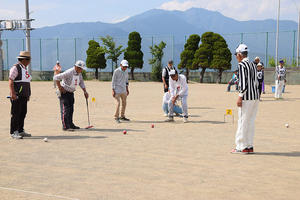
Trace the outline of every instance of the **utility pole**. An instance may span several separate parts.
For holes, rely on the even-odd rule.
[[[26,22],[26,51],[32,52],[29,50],[31,50],[30,43],[30,35],[31,25],[31,21],[29,17],[29,5],[28,0],[25,0],[25,8],[26,20],[25,18]],[[29,74],[31,74],[31,64],[29,64],[28,67]]]
[[[276,54],[275,63],[276,61],[275,66],[279,65],[278,64],[278,54],[279,38],[279,26],[280,10],[280,0],[278,0],[278,7],[277,20],[277,24],[276,39]]]
[[[297,45],[297,55],[296,59],[297,63],[297,67],[299,67],[299,58],[300,60],[299,55],[299,44],[300,40],[299,42],[300,38],[300,10],[298,10],[299,12],[298,26],[298,30]]]
[[[32,28],[31,27],[31,21],[35,20],[34,19],[30,19],[29,16],[29,11],[28,0],[25,0],[26,14],[26,19],[5,20],[0,19],[0,80],[3,80],[4,76],[3,78],[4,73],[3,72],[4,68],[3,61],[3,52],[1,47],[3,43],[1,39],[1,35],[2,31],[6,31],[8,30],[12,31],[17,30],[21,30],[26,31],[26,51],[30,51],[30,31],[34,29]],[[30,65],[29,64],[28,69],[30,72],[31,70]],[[7,50],[8,52],[8,47],[7,46]],[[9,53],[7,52],[6,52],[7,55]]]

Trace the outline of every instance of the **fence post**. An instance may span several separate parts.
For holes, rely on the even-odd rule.
[[[76,50],[77,46],[76,41],[77,43],[76,38],[74,38],[74,44],[75,48],[74,48],[75,50],[74,54],[75,58],[75,62],[73,63],[75,63],[77,59]]]
[[[174,35],[170,36],[172,37],[172,59],[174,63]]]
[[[42,70],[42,41],[41,37],[39,42],[40,50],[40,73]]]
[[[244,33],[241,33],[241,45],[243,43],[243,39]]]
[[[57,61],[59,61],[59,38],[57,38],[56,41],[57,55]]]
[[[268,35],[269,35],[267,31],[266,33],[266,54],[265,55],[266,67],[268,67]]]
[[[25,39],[22,39],[23,51],[25,50]]]
[[[8,45],[8,39],[6,39],[6,49],[7,55],[6,60],[7,58],[7,70],[9,70],[9,58]]]
[[[295,48],[296,36],[296,32],[294,29],[293,34],[293,49],[292,62],[292,66],[295,59]]]
[[[152,49],[154,44],[153,37],[152,35],[152,37]],[[152,56],[152,60],[153,58],[153,54],[151,54]]]

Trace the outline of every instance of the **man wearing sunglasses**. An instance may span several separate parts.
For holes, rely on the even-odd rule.
[[[27,103],[29,100],[31,93],[30,82],[32,78],[31,77],[27,70],[27,66],[29,65],[31,58],[29,51],[21,51],[19,56],[17,57],[18,61],[10,70],[9,77],[9,85],[11,101],[11,116],[10,133],[12,138],[17,139],[21,139],[24,137],[31,137],[31,134],[26,133],[24,130],[24,122],[27,112]]]

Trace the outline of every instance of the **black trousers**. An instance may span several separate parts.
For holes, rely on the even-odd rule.
[[[17,97],[19,98],[13,101],[11,99],[11,117],[10,130],[10,134],[12,134],[16,131],[23,132],[24,130],[24,122],[27,112],[27,106],[28,98],[26,97]]]
[[[166,80],[166,83],[168,87],[167,86],[167,90],[163,84],[164,89],[164,93],[168,92],[169,88],[169,80]]]
[[[66,92],[65,94],[61,94],[60,101],[61,115],[62,125],[64,129],[68,129],[74,126],[73,121],[74,103],[75,102],[74,97],[74,93]]]
[[[259,92],[260,97],[261,96],[262,90],[262,86],[263,82],[259,82],[259,87],[258,85]]]

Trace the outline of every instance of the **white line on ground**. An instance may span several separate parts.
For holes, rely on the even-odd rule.
[[[76,198],[71,198],[57,195],[47,194],[38,192],[30,191],[23,190],[19,189],[11,188],[1,187],[0,185],[0,189],[14,191],[26,193],[28,193],[40,195],[51,197],[54,197],[62,199],[75,200],[80,200]]]

